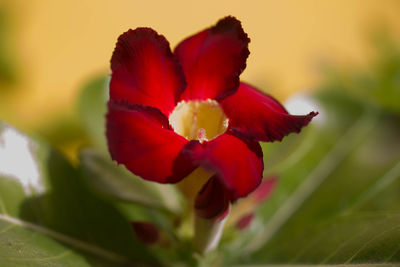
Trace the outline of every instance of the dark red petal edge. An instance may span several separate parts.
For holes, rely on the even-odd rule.
[[[240,138],[232,134],[226,133],[210,141],[204,142],[202,144],[197,141],[192,141],[187,144],[184,149],[184,153],[189,155],[193,162],[200,165],[209,170],[214,171],[229,193],[230,199],[232,202],[253,192],[260,184],[262,180],[262,175],[264,167],[262,149],[258,143],[250,140]]]
[[[106,133],[109,151],[111,155],[112,159],[125,166],[128,170],[144,179],[161,183],[175,183],[180,181],[196,168],[192,163],[189,158],[182,153],[182,149],[188,141],[171,130],[166,117],[158,109],[139,105],[132,105],[125,102],[118,102],[110,101],[108,105],[108,110],[106,126]]]
[[[196,197],[195,202],[195,211],[197,215],[203,218],[209,219],[213,218],[217,218],[224,214],[229,207],[230,196],[224,186],[219,180],[216,176],[213,176],[203,187]]]
[[[233,17],[229,16],[222,19],[214,26],[190,37],[182,41],[176,48],[174,52],[182,65],[188,84],[188,86],[182,96],[182,100],[190,100],[221,99],[233,93],[239,85],[239,76],[246,67],[246,60],[249,54],[248,45],[250,40],[241,25],[241,22]]]
[[[168,116],[175,106],[186,86],[185,79],[182,68],[177,59],[171,50],[168,42],[164,36],[160,35],[150,28],[138,28],[134,30],[129,30],[120,36],[117,43],[111,59],[111,63],[112,75],[110,85],[110,98],[113,100],[125,100],[132,104],[140,104],[146,106],[152,106],[161,110],[164,114]]]
[[[272,97],[245,83],[241,83],[236,93],[224,99],[220,103],[225,113],[229,119],[229,126],[231,130],[237,134],[253,140],[270,142],[275,141],[281,141],[282,138],[293,132],[299,133],[303,127],[307,125],[318,112],[311,112],[307,115],[290,115],[280,103]]]

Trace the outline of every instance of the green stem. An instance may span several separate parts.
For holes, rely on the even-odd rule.
[[[195,214],[195,230],[194,243],[197,251],[203,255],[208,252],[216,248],[219,242],[222,235],[223,229],[228,217],[227,213],[223,218],[219,217],[210,219],[206,219],[199,216]]]

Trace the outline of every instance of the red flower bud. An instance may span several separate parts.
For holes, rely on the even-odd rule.
[[[236,227],[240,230],[244,230],[249,227],[254,218],[254,213],[249,213],[240,218],[238,222],[236,223]]]
[[[196,197],[195,202],[195,211],[197,215],[203,218],[208,219],[216,219],[214,218],[222,219],[226,216],[229,210],[229,202],[230,198],[228,193],[223,186],[216,176],[213,176],[203,187]]]
[[[270,178],[264,180],[261,184],[251,195],[251,197],[255,200],[257,204],[261,204],[264,201],[270,196],[272,191],[275,187],[277,179],[276,175],[272,177],[268,177]]]
[[[151,245],[156,243],[159,239],[159,231],[157,227],[152,223],[143,221],[132,221],[131,224],[134,231],[139,240],[146,244]]]

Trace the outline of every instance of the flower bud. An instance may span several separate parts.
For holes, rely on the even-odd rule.
[[[148,245],[152,245],[156,243],[159,239],[160,235],[158,228],[152,223],[143,221],[132,221],[131,224],[134,231],[139,240]]]

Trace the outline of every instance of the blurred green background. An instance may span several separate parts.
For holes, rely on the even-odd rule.
[[[0,7],[0,121],[7,122],[33,137],[37,144],[32,152],[39,163],[41,172],[39,179],[46,185],[44,190],[29,195],[21,185],[9,178],[0,164],[0,213],[53,230],[102,249],[75,246],[69,242],[58,243],[44,235],[29,239],[31,227],[21,229],[0,220],[0,266],[41,266],[41,260],[50,265],[83,266],[113,266],[126,264],[126,259],[135,259],[131,264],[152,264],[185,263],[190,266],[198,263],[191,255],[190,244],[175,235],[176,219],[181,212],[180,197],[171,197],[175,189],[143,184],[112,164],[105,153],[104,118],[109,62],[117,37],[129,28],[148,25],[167,37],[172,47],[185,37],[213,24],[224,15],[235,15],[251,38],[249,59],[242,78],[285,102],[289,111],[304,114],[314,109],[321,114],[298,135],[290,135],[281,143],[263,143],[265,176],[278,175],[277,186],[270,198],[257,209],[255,218],[248,229],[239,232],[232,224],[225,230],[220,249],[211,256],[213,264],[225,266],[274,263],[297,264],[387,264],[400,262],[400,20],[400,1],[349,1],[201,1],[101,1],[1,0]],[[132,234],[128,222],[133,219],[152,221],[177,244],[175,251],[144,247]],[[6,147],[0,142],[0,160]],[[6,127],[0,125],[0,133],[5,132]],[[90,145],[92,150],[79,150]]]

